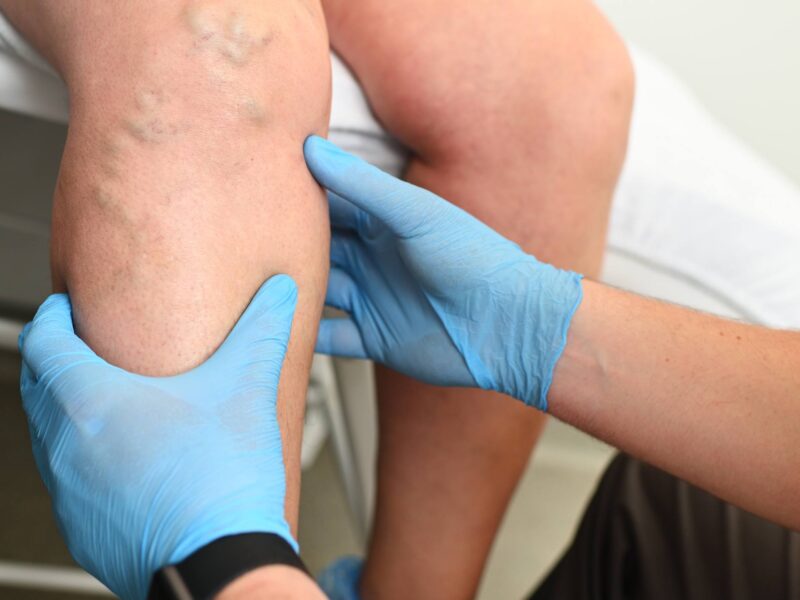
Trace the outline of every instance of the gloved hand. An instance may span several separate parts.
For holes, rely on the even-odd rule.
[[[544,264],[462,210],[431,193],[397,179],[348,154],[319,137],[309,137],[303,146],[308,167],[319,183],[328,189],[332,225],[331,268],[326,303],[349,313],[350,318],[322,320],[316,351],[343,356],[373,359],[403,373],[432,384],[477,387],[506,393],[544,411],[547,407],[547,395],[555,366],[565,346],[567,330],[582,297],[581,276]]]
[[[39,471],[52,498],[54,512],[69,549],[76,561],[124,599],[144,599],[154,572],[165,565],[181,561],[197,549],[222,536],[248,532],[275,532],[297,548],[284,517],[285,478],[280,431],[276,416],[277,387],[296,305],[297,289],[291,277],[278,274],[263,285],[224,343],[205,363],[182,375],[160,378],[135,375],[106,363],[74,334],[69,299],[64,293],[49,297],[19,338],[23,361],[21,390]]]

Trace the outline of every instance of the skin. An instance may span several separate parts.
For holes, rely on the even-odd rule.
[[[591,3],[578,0],[506,0],[501,11],[493,2],[349,0],[324,0],[332,44],[357,74],[380,121],[413,151],[406,178],[455,202],[541,259],[591,275],[599,270],[610,201],[625,153],[633,90],[632,70],[623,45]],[[473,598],[499,523],[544,425],[545,416],[489,392],[429,387],[386,369],[378,369],[379,445],[376,513],[361,588],[363,598]]]
[[[722,319],[630,294],[588,280],[584,286],[584,299],[573,320],[564,354],[558,363],[549,396],[550,412],[556,417],[635,456],[751,512],[795,530],[800,530],[800,450],[796,441],[800,438],[800,333],[772,330]]]
[[[301,143],[311,132],[326,134],[330,97],[330,67],[324,17],[315,1],[283,3],[277,0],[164,0],[142,9],[137,3],[120,0],[0,0],[0,7],[61,73],[70,91],[70,127],[54,199],[52,241],[52,270],[55,290],[70,292],[78,334],[104,359],[127,370],[150,375],[178,374],[200,363],[220,344],[261,283],[279,271],[292,275],[299,287],[299,303],[280,384],[278,405],[287,475],[286,517],[296,532],[300,472],[299,461],[305,394],[315,335],[326,283],[329,226],[324,196],[305,168]]]
[[[278,565],[259,568],[249,572],[230,583],[216,596],[216,600],[252,600],[258,598],[281,600],[297,599],[310,600],[316,599],[323,600],[325,596],[312,579],[299,570],[291,567]]]

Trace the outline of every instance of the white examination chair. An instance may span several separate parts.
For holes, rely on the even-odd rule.
[[[800,327],[800,191],[717,125],[677,80],[641,52],[633,52],[639,81],[629,156],[612,211],[604,280],[614,285],[724,315],[775,326]],[[373,466],[376,444],[374,396],[371,369],[365,362],[316,358],[313,366],[304,452],[304,465],[330,432],[351,511],[362,533],[366,530],[374,488]],[[13,202],[0,202],[0,306],[32,308],[48,293],[46,218],[21,216],[6,209]],[[68,101],[62,84],[48,66],[0,19],[0,108],[65,123]],[[405,165],[405,154],[373,118],[358,84],[334,56],[333,98],[330,137],[335,143],[398,175]],[[14,347],[19,324],[0,315],[0,346]],[[13,268],[21,251],[32,258],[34,270],[24,277]],[[537,461],[557,453],[537,450]],[[35,199],[44,207],[49,207],[49,196]],[[5,574],[0,564],[0,585]],[[7,143],[0,130],[0,144]]]

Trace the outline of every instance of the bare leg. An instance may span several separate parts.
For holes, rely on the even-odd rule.
[[[299,285],[299,304],[280,385],[279,406],[287,469],[287,518],[295,528],[299,487],[299,455],[307,378],[327,272],[328,225],[325,199],[305,167],[301,146],[308,133],[326,133],[330,93],[327,35],[321,9],[314,1],[285,3],[277,0],[164,0],[142,7],[139,3],[109,0],[58,1],[2,0],[0,6],[63,74],[70,91],[71,109],[69,133],[54,201],[52,257],[54,287],[72,294],[77,330],[96,351],[114,364],[142,373],[162,375],[183,371],[203,361],[221,342],[260,284],[278,271],[291,274]]]
[[[580,0],[509,0],[500,7],[487,0],[467,3],[452,1],[325,0],[325,6],[332,43],[358,75],[380,120],[416,153],[406,178],[457,203],[544,260],[594,276],[599,270],[610,201],[625,151],[632,98],[632,72],[624,47],[591,3]],[[380,429],[377,511],[361,587],[365,598],[467,598],[473,596],[502,515],[543,426],[544,416],[490,393],[432,388],[383,369],[378,374]]]

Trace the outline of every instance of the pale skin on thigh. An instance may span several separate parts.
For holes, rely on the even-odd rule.
[[[333,46],[350,65],[364,87],[376,116],[414,152],[405,178],[452,200],[545,261],[595,276],[601,264],[610,201],[625,154],[632,99],[633,77],[627,53],[615,33],[591,3],[578,0],[455,1],[323,0]],[[364,598],[471,598],[476,592],[485,561],[505,509],[543,427],[544,416],[496,394],[426,386],[384,369],[378,372],[380,438],[376,516],[361,586]]]
[[[287,3],[276,0],[169,0],[150,4],[146,11],[137,3],[120,0],[0,0],[0,7],[64,76],[71,95],[70,127],[54,201],[52,251],[53,288],[70,292],[77,331],[100,356],[121,367],[144,374],[165,375],[188,370],[208,357],[227,334],[261,283],[275,273],[289,273],[299,285],[299,301],[280,384],[278,409],[287,471],[287,518],[296,529],[300,473],[299,458],[306,385],[326,282],[329,227],[325,197],[305,167],[301,145],[308,134],[326,134],[330,99],[330,71],[327,34],[322,10],[314,0]]]

